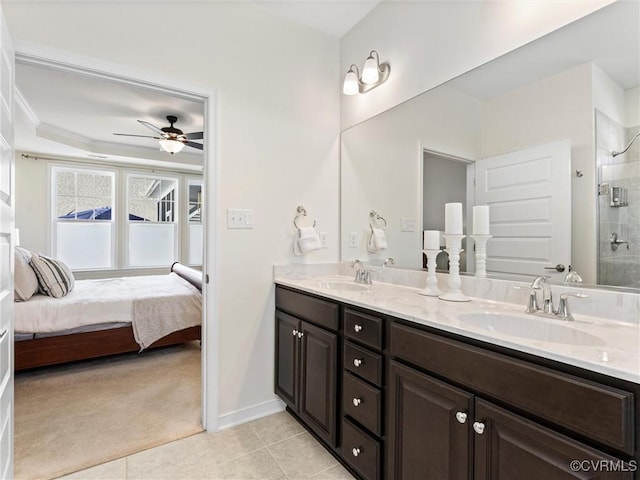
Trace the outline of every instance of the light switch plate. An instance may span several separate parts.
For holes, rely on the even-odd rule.
[[[320,232],[319,236],[320,238],[321,247],[324,248],[328,248],[327,240],[328,234],[328,232]]]
[[[232,229],[253,229],[253,211],[244,209],[227,209],[227,228]]]
[[[414,232],[416,227],[415,226],[415,218],[411,217],[402,217],[401,220],[401,231],[404,232]]]

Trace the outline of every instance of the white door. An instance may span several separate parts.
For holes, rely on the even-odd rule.
[[[571,153],[569,139],[488,158],[476,162],[476,182],[475,205],[490,205],[491,233],[493,237],[487,244],[487,271],[531,275],[566,275],[550,268],[560,264],[568,268],[571,257]]]
[[[0,478],[4,479],[13,477],[13,312],[14,230],[14,179],[13,124],[14,56],[13,47],[4,16],[0,9]]]

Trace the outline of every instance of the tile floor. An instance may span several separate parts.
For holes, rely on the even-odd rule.
[[[354,478],[292,417],[286,411],[216,433],[202,433],[60,478],[64,480],[114,480],[137,479],[162,480],[235,479],[295,480],[309,479],[322,480]]]

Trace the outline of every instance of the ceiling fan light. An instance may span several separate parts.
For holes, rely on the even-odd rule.
[[[346,95],[354,95],[359,92],[358,79],[357,73],[351,69],[350,69],[345,76],[343,87],[343,93]]]
[[[178,140],[172,139],[160,139],[159,142],[162,149],[171,154],[177,153],[181,151],[184,147],[184,143]]]
[[[364,65],[362,72],[362,82],[366,84],[373,84],[378,82],[380,77],[379,70],[379,64],[376,51],[372,51],[370,55],[367,59]],[[373,53],[376,53],[376,57],[374,59]]]

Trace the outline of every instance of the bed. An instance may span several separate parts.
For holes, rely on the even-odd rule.
[[[202,272],[175,262],[169,274],[148,276],[76,281],[73,290],[63,298],[53,298],[43,295],[36,295],[26,302],[16,302],[14,310],[15,322],[15,371],[81,360],[201,340],[202,297]]]

